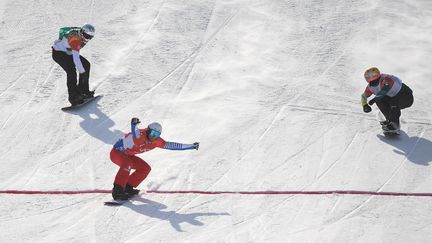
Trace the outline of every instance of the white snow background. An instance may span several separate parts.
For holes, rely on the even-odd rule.
[[[268,191],[321,191],[352,190],[375,192],[432,193],[432,85],[432,1],[408,1],[342,0],[320,1],[221,0],[155,1],[82,0],[78,1],[20,1],[0,0],[0,190],[71,191],[99,189],[110,190],[118,167],[108,159],[113,142],[130,129],[130,119],[137,115],[144,125],[155,120],[163,125],[162,137],[169,141],[189,143],[200,141],[199,151],[173,151],[157,149],[139,156],[153,166],[150,175],[139,187],[143,193],[122,207],[107,207],[102,204],[112,196],[106,193],[65,195],[39,194],[31,195],[0,193],[0,242],[430,242],[432,237],[432,197],[331,194],[327,195],[183,194],[144,193],[149,190],[175,191],[180,190],[249,192]],[[80,53],[92,63],[90,84],[103,98],[76,112],[63,112],[59,109],[67,104],[66,74],[51,58],[51,44],[57,38],[59,27],[79,26],[87,22],[94,24],[97,34]],[[402,111],[402,134],[396,140],[382,137],[377,106],[368,114],[363,113],[359,97],[366,86],[362,73],[370,66],[378,66],[382,72],[396,75],[414,90],[415,101],[412,107]]]

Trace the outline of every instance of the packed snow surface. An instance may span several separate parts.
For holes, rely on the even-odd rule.
[[[24,1],[2,0],[0,5],[0,190],[75,191],[98,189],[110,190],[118,167],[109,160],[109,153],[113,143],[130,129],[130,118],[139,117],[144,125],[156,121],[162,123],[164,140],[187,143],[201,142],[200,150],[183,151],[155,150],[139,155],[153,167],[149,177],[138,187],[142,190],[179,191],[191,190],[204,192],[323,191],[351,190],[377,192],[432,193],[432,88],[431,84],[432,70],[432,1],[377,1],[373,0],[295,1],[252,0],[124,1],[113,0],[73,1]],[[102,204],[112,196],[106,193],[62,195],[1,193],[0,213],[1,242],[428,242],[432,237],[432,198],[415,196],[259,194],[169,194],[143,193],[121,207],[107,207]],[[96,26],[96,35],[80,53],[91,62],[90,86],[104,97],[75,112],[64,112],[59,109],[68,104],[65,72],[51,59],[51,44],[57,37],[59,27],[81,25],[88,22]],[[414,90],[414,106],[402,111],[402,134],[394,139],[383,137],[379,123],[381,118],[376,105],[368,115],[361,110],[360,96],[366,85],[363,76],[364,69],[375,65],[384,73],[396,75]]]

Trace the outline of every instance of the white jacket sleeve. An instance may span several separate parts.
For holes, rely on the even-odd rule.
[[[72,54],[74,63],[76,67],[79,72],[80,73],[84,73],[85,71],[85,70],[80,59],[80,55],[78,51],[72,50]]]

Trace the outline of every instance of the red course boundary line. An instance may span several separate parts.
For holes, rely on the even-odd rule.
[[[321,191],[200,191],[196,190],[180,191],[167,191],[153,190],[149,190],[144,193],[151,194],[149,193],[158,194],[212,194],[210,195],[219,194],[241,194],[264,195],[362,195],[385,196],[394,196],[417,197],[432,197],[432,193],[411,193],[389,192],[360,191],[350,190]],[[0,194],[88,194],[107,193],[111,193],[111,190],[105,190],[95,189],[93,190],[87,190],[65,191],[39,191],[17,190],[6,190],[0,191]]]
[[[0,191],[0,194],[88,194],[107,193],[111,193],[111,190],[102,190],[96,189],[94,190],[86,190],[66,191],[39,191],[19,190],[8,190]]]

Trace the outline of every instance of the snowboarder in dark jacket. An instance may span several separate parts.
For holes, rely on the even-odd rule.
[[[381,73],[375,66],[366,70],[364,74],[364,77],[368,83],[367,87],[361,96],[361,102],[364,112],[369,113],[372,109],[370,105],[376,104],[384,116],[386,120],[380,122],[384,131],[399,131],[400,127],[400,123],[399,119],[401,115],[401,110],[412,106],[414,99],[412,90],[397,77],[389,74]],[[372,95],[376,95],[368,103],[366,99]]]

